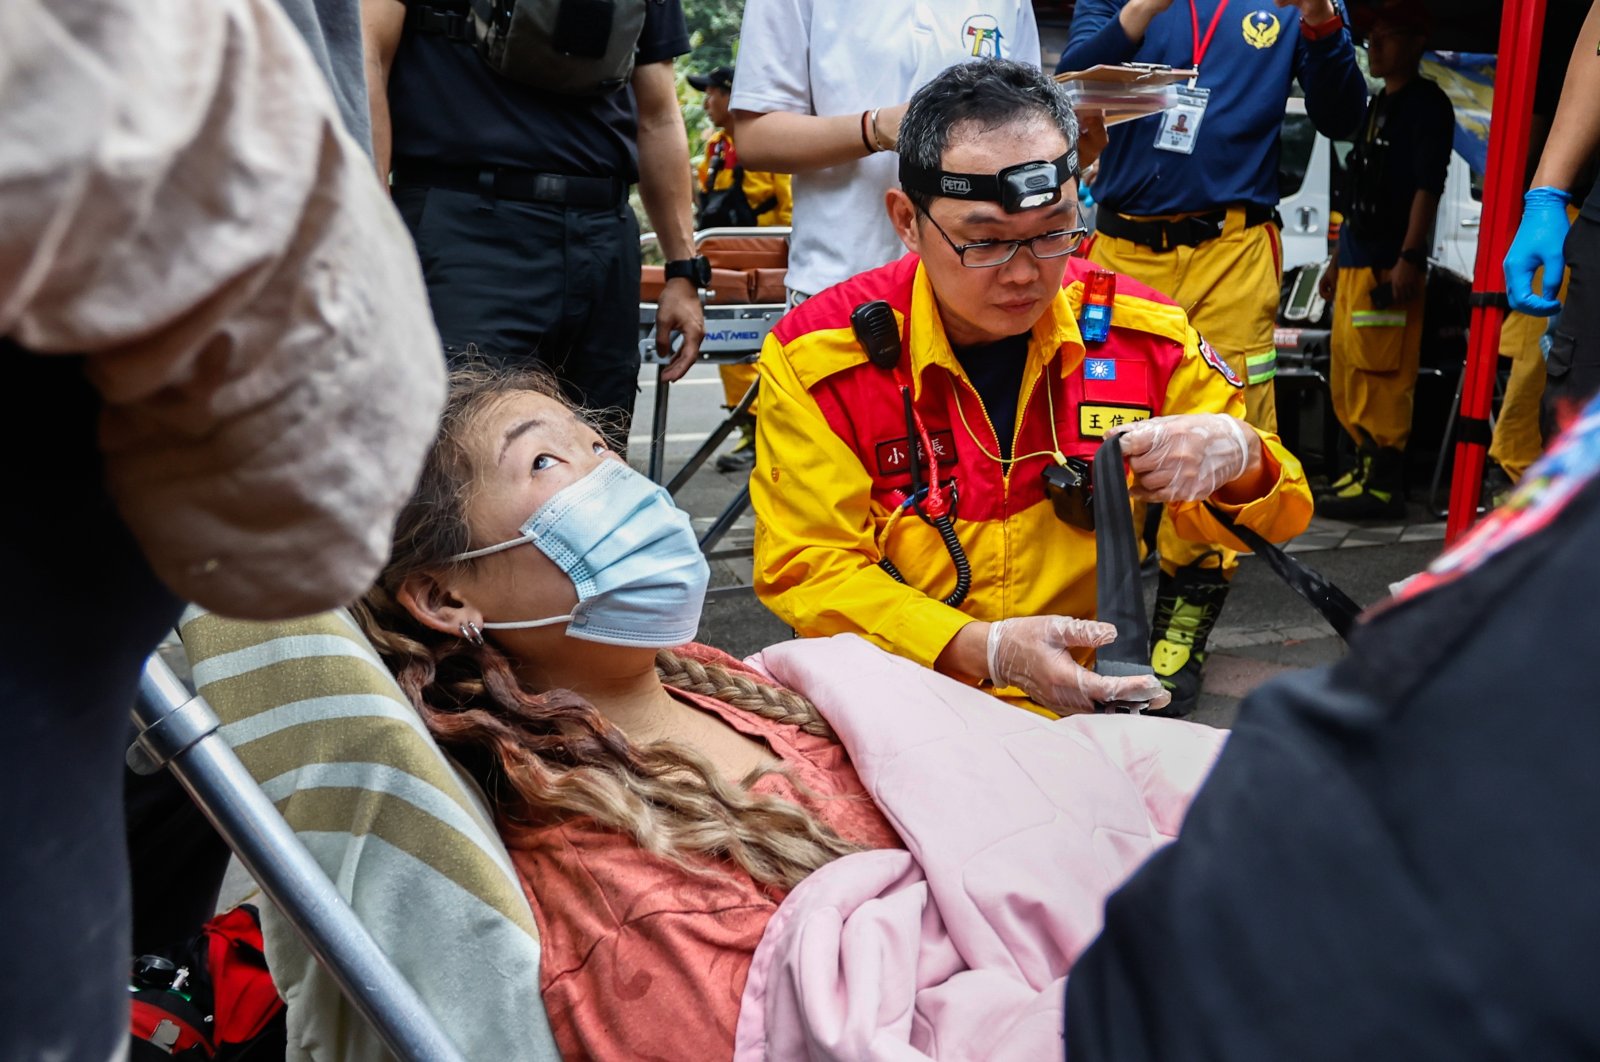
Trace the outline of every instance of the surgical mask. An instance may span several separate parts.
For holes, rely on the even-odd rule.
[[[571,579],[580,601],[568,615],[523,621],[483,622],[483,629],[525,629],[566,623],[569,637],[622,646],[668,648],[690,642],[696,636],[710,571],[688,518],[665,489],[618,460],[605,460],[582,478],[558,491],[522,525],[520,538],[456,555],[452,560],[471,559],[532,543]]]

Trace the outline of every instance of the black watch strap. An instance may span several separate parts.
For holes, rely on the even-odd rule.
[[[679,278],[688,279],[698,287],[704,287],[709,284],[711,277],[711,267],[708,259],[702,255],[690,258],[669,261],[664,264],[664,277],[668,280]]]
[[[1428,264],[1429,256],[1425,250],[1418,248],[1410,248],[1401,250],[1399,257],[1403,260],[1415,265],[1424,266]]]

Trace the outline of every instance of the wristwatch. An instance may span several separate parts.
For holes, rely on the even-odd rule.
[[[1429,257],[1426,251],[1418,248],[1410,248],[1401,250],[1399,257],[1400,259],[1418,266],[1427,266]]]
[[[667,281],[677,278],[689,279],[698,288],[705,288],[711,281],[711,264],[705,256],[696,256],[691,258],[668,261],[664,267],[664,276]]]

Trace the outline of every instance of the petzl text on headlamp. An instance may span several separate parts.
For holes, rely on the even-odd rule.
[[[1017,213],[1056,203],[1061,199],[1061,186],[1077,174],[1077,150],[1071,149],[1053,161],[1033,160],[1004,168],[994,174],[966,174],[916,166],[903,155],[900,160],[899,176],[903,189],[927,195],[977,201],[1000,202],[1007,213]]]

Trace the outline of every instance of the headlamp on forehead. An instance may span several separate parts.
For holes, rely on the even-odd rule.
[[[1071,149],[1053,161],[1035,160],[1006,167],[994,174],[967,174],[920,167],[901,157],[899,171],[900,182],[905,190],[931,196],[1001,203],[1006,213],[1014,214],[1057,203],[1061,197],[1061,186],[1077,175],[1077,151]]]

